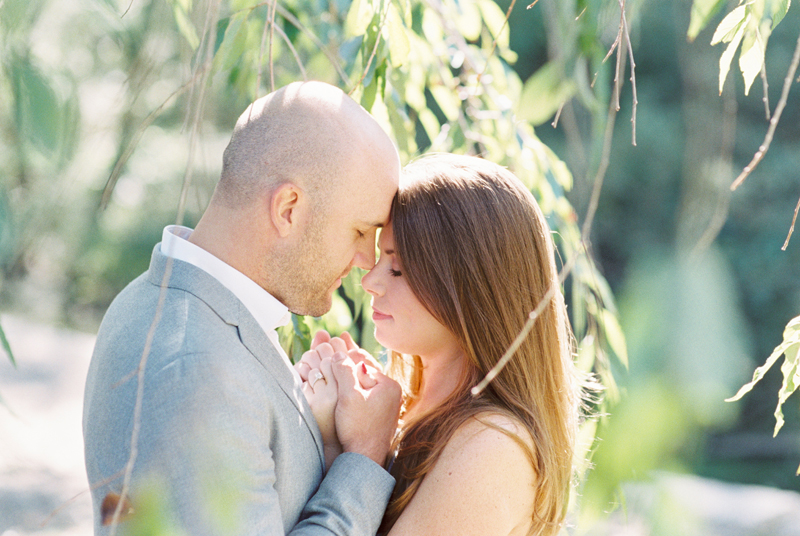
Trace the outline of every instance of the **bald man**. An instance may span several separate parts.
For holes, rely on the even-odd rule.
[[[330,310],[333,293],[353,266],[369,269],[374,265],[376,230],[386,223],[399,178],[399,155],[387,135],[367,112],[337,88],[319,82],[293,83],[253,103],[240,117],[224,154],[222,174],[209,206],[194,230],[170,225],[154,249],[149,270],[126,287],[110,306],[100,327],[86,385],[83,426],[87,472],[93,498],[96,536],[110,532],[115,505],[131,517],[121,527],[157,517],[190,535],[375,535],[395,482],[384,468],[399,409],[400,388],[380,373],[373,388],[341,391],[336,424],[344,452],[326,469],[320,432],[302,392],[302,381],[279,344],[275,328],[288,322],[290,313],[319,316]],[[128,501],[119,499],[129,462],[133,461]]]

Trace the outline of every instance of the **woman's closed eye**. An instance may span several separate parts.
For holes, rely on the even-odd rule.
[[[394,277],[398,277],[402,275],[402,273],[401,271],[390,268],[389,271],[390,275]]]

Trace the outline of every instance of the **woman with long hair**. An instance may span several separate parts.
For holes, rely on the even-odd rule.
[[[562,528],[568,503],[581,398],[581,379],[573,364],[573,344],[555,263],[552,236],[541,211],[528,189],[509,170],[479,158],[453,155],[429,155],[405,167],[389,224],[380,234],[378,263],[362,280],[362,285],[372,297],[376,339],[390,351],[388,371],[404,388],[404,402],[390,470],[397,482],[380,530],[392,536],[430,534],[553,535]],[[301,375],[305,379],[325,376],[326,382],[307,382],[304,389],[333,456],[336,450],[333,417],[336,388],[329,360],[334,350],[355,348],[346,334],[304,355]],[[510,360],[481,392],[472,391],[514,343],[534,310],[540,312]],[[359,365],[358,377],[368,381],[368,367]]]

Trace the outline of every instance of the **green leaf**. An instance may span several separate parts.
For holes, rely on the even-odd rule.
[[[181,0],[177,0],[173,7],[173,13],[179,31],[186,40],[192,49],[196,50],[199,45],[199,39],[195,29],[194,25],[187,15],[188,11]]]
[[[794,346],[785,351],[785,360],[781,367],[783,378],[782,386],[779,392],[779,398],[775,413],[776,424],[774,430],[774,437],[784,425],[784,419],[782,411],[782,406],[788,398],[797,389],[798,383],[798,354],[798,350],[800,350],[800,346]]]
[[[496,40],[499,47],[506,48],[509,46],[509,26],[506,22],[505,14],[493,0],[482,0],[478,2],[478,6],[483,16],[483,20],[492,36]]]
[[[708,24],[720,9],[726,2],[726,0],[694,0],[691,10],[691,15],[689,27],[687,34],[689,42],[693,41],[696,37]]]
[[[22,35],[26,34],[35,23],[38,18],[38,16],[45,4],[46,0],[5,0],[0,3],[0,28],[4,28],[9,34],[14,33]]]
[[[713,46],[721,42],[730,42],[740,30],[744,23],[749,16],[745,6],[740,6],[735,9],[722,20],[715,31],[710,44]]]
[[[433,112],[427,108],[423,108],[419,113],[418,117],[429,139],[433,142],[439,134],[441,130],[441,125]]]
[[[455,16],[454,22],[458,30],[467,41],[475,41],[479,39],[482,27],[482,19],[480,9],[471,1],[464,1],[456,4],[460,13]]]
[[[551,61],[546,64],[536,71],[524,84],[518,106],[517,114],[520,119],[529,121],[535,126],[542,124],[552,117],[563,103],[572,98],[576,91],[576,85],[574,81],[565,77],[562,65],[556,61]]]
[[[720,95],[722,94],[724,83],[727,77],[733,57],[742,39],[744,32],[744,25],[741,25],[720,58],[719,90]]]
[[[765,50],[764,43],[760,32],[756,29],[751,39],[746,39],[742,47],[739,59],[739,66],[743,76],[745,85],[744,89],[744,93],[747,97],[750,88],[754,80],[760,73],[764,64]]]
[[[395,5],[391,4],[389,9],[388,18],[388,38],[389,54],[391,61],[393,67],[399,67],[407,60],[411,49],[406,29],[403,23],[403,18]]]
[[[398,10],[403,14],[403,20],[406,27],[410,28],[412,24],[411,0],[392,0],[393,3],[397,5]]]
[[[247,34],[245,22],[251,11],[248,10],[235,13],[229,20],[221,43],[215,55],[214,62],[217,71],[226,71],[230,69],[238,62],[244,51],[247,40]]]
[[[312,337],[310,329],[306,322],[304,317],[292,314],[292,323],[293,329],[292,346],[296,350],[292,352],[294,357],[298,358],[304,352],[310,349],[310,345]]]
[[[54,153],[59,145],[59,135],[63,126],[60,120],[62,116],[58,99],[54,90],[45,76],[26,58],[15,57],[12,66],[12,73],[15,113],[17,126],[34,146],[46,153]]]
[[[608,344],[621,363],[628,369],[628,361],[627,346],[623,332],[617,318],[612,312],[607,309],[603,309],[600,313],[600,317],[602,320],[602,328],[604,332],[606,340]]]
[[[774,30],[777,25],[782,21],[788,11],[790,6],[791,0],[772,0],[772,29]]]
[[[437,103],[447,119],[450,121],[454,121],[458,119],[461,102],[456,93],[443,85],[438,84],[429,86],[429,89]]]
[[[800,315],[791,320],[784,331],[784,339],[781,344],[776,347],[767,359],[765,363],[754,371],[753,379],[742,387],[733,397],[726,399],[726,401],[731,402],[741,399],[743,395],[750,391],[763,377],[774,364],[780,356],[788,352],[796,358],[796,354],[800,346]]]
[[[344,27],[345,33],[348,37],[360,36],[365,34],[373,18],[374,12],[371,2],[368,0],[353,0],[347,15]]]
[[[15,368],[16,366],[16,362],[12,351],[9,343],[3,329],[0,324],[0,343],[5,351],[10,361]]]

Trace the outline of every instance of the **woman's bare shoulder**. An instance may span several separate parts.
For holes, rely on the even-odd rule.
[[[447,450],[461,450],[465,448],[473,448],[479,450],[486,448],[497,448],[519,450],[521,454],[526,455],[525,451],[533,452],[534,446],[530,433],[519,420],[509,415],[495,412],[484,412],[468,419],[456,430],[445,449],[444,455]]]
[[[509,417],[493,414],[486,414],[466,420],[449,440],[430,472],[425,477],[415,496],[391,532],[391,536],[411,534],[510,534],[525,533],[530,523],[535,497],[535,473],[526,450],[513,436],[529,437],[520,423]]]

